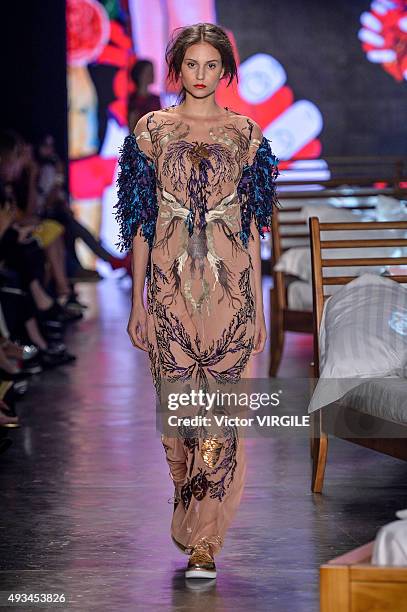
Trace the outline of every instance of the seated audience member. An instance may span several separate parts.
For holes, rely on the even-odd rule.
[[[64,229],[64,237],[67,254],[67,264],[69,276],[78,280],[90,280],[100,278],[99,274],[92,270],[87,270],[82,267],[77,256],[75,246],[76,240],[80,239],[94,252],[97,257],[110,264],[113,269],[125,268],[129,270],[130,261],[129,257],[121,258],[116,257],[107,251],[100,240],[97,240],[89,230],[75,218],[72,210],[69,206],[68,199],[64,188],[65,178],[63,165],[56,152],[53,137],[48,134],[39,144],[37,152],[37,158],[39,166],[38,188],[39,198],[39,214],[50,222],[53,220],[61,225]]]
[[[26,232],[13,225],[15,214],[15,206],[10,184],[5,188],[0,181],[0,304],[1,310],[0,341],[10,337],[24,344],[33,344],[37,346],[43,359],[44,365],[48,367],[72,360],[72,356],[67,353],[65,347],[61,346],[57,351],[51,345],[51,336],[57,332],[57,341],[61,341],[63,324],[69,319],[62,309],[47,293],[41,284],[42,264],[41,252],[35,240],[27,236]],[[54,357],[57,352],[58,358]]]
[[[52,281],[59,304],[65,304],[69,299],[71,292],[71,288],[66,272],[66,261],[64,239],[63,240],[64,228],[58,221],[42,218],[39,208],[38,188],[39,166],[34,158],[31,147],[24,145],[23,150],[23,157],[24,163],[18,179],[14,184],[18,209],[16,219],[21,226],[28,227],[31,233],[43,250],[47,262],[46,271],[45,285]]]

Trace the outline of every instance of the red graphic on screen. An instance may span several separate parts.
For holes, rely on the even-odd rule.
[[[293,90],[284,84],[280,89],[267,99],[259,103],[255,104],[249,103],[241,98],[237,87],[235,83],[228,87],[226,81],[221,81],[218,87],[216,100],[221,106],[228,107],[244,115],[252,117],[259,125],[263,130],[293,105],[295,100]],[[322,145],[319,139],[314,138],[295,153],[295,159],[314,159],[320,156],[322,149]],[[239,53],[233,32],[227,29],[227,34],[231,41],[236,60],[237,66],[240,65]],[[290,161],[280,161],[280,168],[283,170],[291,166]]]
[[[371,5],[371,10],[362,14],[360,19],[362,27],[358,35],[362,43],[362,47],[366,54],[369,61],[382,64],[385,71],[392,75],[395,80],[400,82],[407,79],[407,2],[403,0],[375,0]]]
[[[69,0],[67,4],[67,46],[68,62],[72,65],[83,65],[95,60],[98,56],[108,41],[110,29],[110,22],[105,12],[102,8],[99,3],[94,0]]]

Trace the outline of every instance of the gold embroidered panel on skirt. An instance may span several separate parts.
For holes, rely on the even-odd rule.
[[[214,468],[218,461],[220,456],[221,451],[223,447],[223,443],[218,440],[216,436],[212,436],[203,440],[201,448],[201,453],[203,460],[208,467]]]

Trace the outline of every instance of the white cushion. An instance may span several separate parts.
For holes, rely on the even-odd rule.
[[[398,374],[403,371],[407,360],[407,291],[406,287],[390,279],[369,274],[365,274],[346,285],[326,302],[323,323],[320,332],[320,376],[326,378],[357,377],[381,377]]]
[[[369,274],[365,274],[345,285],[334,295],[329,298],[325,304],[320,327],[319,339],[320,361],[320,375],[307,411],[313,412],[343,397],[361,384],[363,378],[378,378],[391,377],[405,380],[407,375],[407,287],[393,280]],[[403,411],[403,423],[406,418]]]
[[[407,509],[396,513],[402,520],[395,521],[383,526],[377,533],[374,544],[371,562],[372,565],[387,566],[392,566],[407,567]]]

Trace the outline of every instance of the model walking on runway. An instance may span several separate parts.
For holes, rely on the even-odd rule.
[[[159,398],[164,383],[178,381],[197,389],[219,384],[234,385],[246,376],[250,356],[263,350],[266,338],[261,279],[260,236],[270,224],[276,197],[277,160],[255,121],[216,104],[215,93],[220,79],[228,79],[228,85],[238,76],[231,43],[223,29],[216,25],[204,23],[177,29],[167,48],[166,57],[170,78],[181,85],[180,104],[141,116],[132,134],[126,137],[121,153],[117,213],[120,229],[120,244],[123,249],[132,249],[133,275],[133,297],[128,332],[134,346],[148,352],[153,381]],[[222,547],[226,531],[240,502],[245,476],[244,446],[236,428],[227,426],[222,429],[221,435],[208,435],[203,429],[184,437],[163,435],[162,440],[175,489],[171,536],[176,545],[190,555],[185,577],[215,578],[216,574],[214,557]],[[145,277],[147,281],[147,309],[143,300]]]

